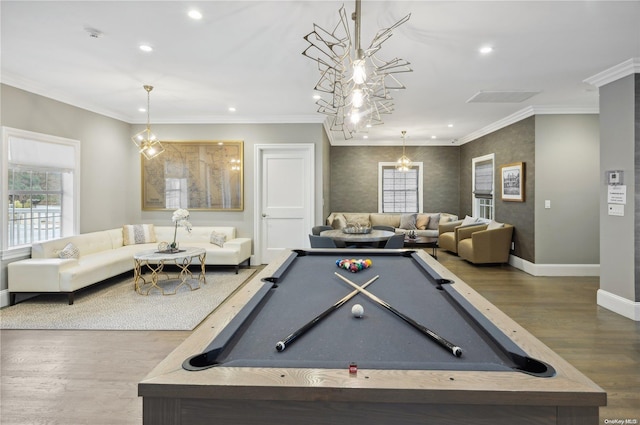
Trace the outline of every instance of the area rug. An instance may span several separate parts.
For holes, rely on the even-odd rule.
[[[164,295],[154,290],[147,296],[135,293],[132,275],[113,278],[99,284],[76,293],[74,304],[69,306],[65,295],[44,294],[0,310],[0,329],[67,329],[90,330],[192,330],[218,306],[248,280],[254,273],[255,269],[241,269],[237,275],[232,271],[214,271],[206,273],[206,283],[199,289],[192,291],[186,286],[181,287],[175,295]]]

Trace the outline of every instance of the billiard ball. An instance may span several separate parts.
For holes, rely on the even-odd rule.
[[[359,318],[363,317],[364,312],[364,308],[359,304],[354,304],[351,311],[354,317]]]

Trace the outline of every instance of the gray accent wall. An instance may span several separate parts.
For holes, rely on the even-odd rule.
[[[535,127],[536,117],[530,117],[462,145],[460,159],[461,163],[460,188],[460,216],[472,215],[472,159],[478,157],[490,154],[495,154],[495,203],[495,221],[512,224],[514,228],[514,234],[513,238],[515,249],[512,254],[530,262],[535,262],[535,217],[534,213],[535,197],[536,155]],[[501,200],[500,169],[502,165],[508,164],[519,162],[525,163],[525,202],[506,202]]]
[[[395,162],[402,154],[402,146],[365,147],[349,146],[332,146],[330,157],[331,166],[330,177],[330,212],[378,212],[378,162]],[[423,162],[423,212],[446,212],[458,215],[460,163],[459,158],[460,147],[452,146],[406,146],[406,155],[414,162]]]

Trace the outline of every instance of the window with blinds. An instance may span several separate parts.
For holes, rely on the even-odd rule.
[[[4,236],[1,241],[4,248],[12,248],[27,246],[34,242],[53,239],[74,234],[78,227],[79,185],[80,159],[80,145],[79,141],[4,127],[2,131],[3,135],[3,157],[7,159],[2,165],[2,178],[6,179],[8,196],[7,213],[3,218]]]
[[[379,191],[379,211],[385,213],[413,213],[422,211],[422,164],[413,164],[410,170],[406,171],[398,171],[395,167],[395,163],[389,163],[389,165],[382,165],[386,163],[381,163],[380,168]]]
[[[494,201],[493,197],[494,191],[494,154],[488,155],[472,159],[472,180],[473,190],[472,194],[473,200],[473,208],[472,215],[475,217],[494,219]]]

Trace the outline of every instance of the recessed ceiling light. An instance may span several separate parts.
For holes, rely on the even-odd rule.
[[[142,44],[139,46],[140,50],[141,50],[145,52],[152,52],[153,50],[153,49],[150,45]]]
[[[314,94],[313,97],[314,100],[318,100],[322,97],[318,94]]]
[[[140,112],[146,112],[146,108],[142,107],[137,110]]]
[[[435,139],[438,137],[434,135],[433,136],[432,134],[431,139]]]
[[[202,19],[202,14],[200,11],[193,9],[188,12],[188,15],[191,19],[198,20]]]
[[[368,135],[364,135],[363,138],[364,139],[368,139]]]
[[[450,128],[451,128],[455,125],[451,124],[446,125]]]
[[[236,108],[234,107],[229,107],[228,110],[230,112],[236,112]]]
[[[479,49],[480,53],[485,54],[491,53],[493,50],[494,49],[490,46],[484,46]]]

